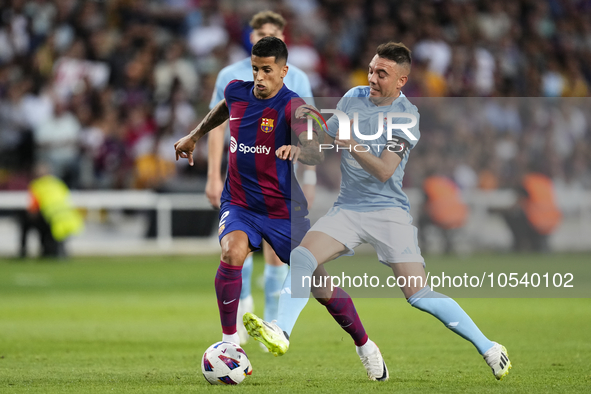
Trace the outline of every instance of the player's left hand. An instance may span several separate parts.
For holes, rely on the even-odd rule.
[[[296,146],[292,145],[285,145],[276,150],[276,156],[280,159],[285,160],[289,159],[291,161],[297,161],[300,152],[300,148]]]
[[[187,158],[190,166],[193,166],[194,163],[193,158],[193,152],[195,148],[196,142],[188,135],[177,141],[174,145],[176,157],[177,162],[181,158]]]

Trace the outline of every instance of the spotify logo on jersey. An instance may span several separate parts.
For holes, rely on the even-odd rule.
[[[230,141],[230,151],[231,153],[235,153],[237,149],[237,142],[233,136],[231,136]]]
[[[265,145],[260,145],[252,147],[244,144],[244,143],[237,144],[236,140],[232,135],[230,141],[230,153],[234,153],[237,151],[243,154],[262,154],[267,155],[271,153],[271,147],[263,146]]]

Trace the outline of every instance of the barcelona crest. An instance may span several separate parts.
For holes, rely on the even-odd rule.
[[[274,119],[262,118],[261,121],[261,130],[266,133],[269,133],[273,131],[274,126],[273,121],[274,123]]]

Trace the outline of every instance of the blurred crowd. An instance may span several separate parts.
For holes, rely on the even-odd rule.
[[[589,127],[591,123],[591,101],[586,98],[563,98],[559,100],[548,98],[536,98],[494,97],[490,98],[414,98],[414,103],[421,109],[421,140],[412,151],[412,158],[407,165],[404,181],[407,186],[420,187],[425,178],[432,175],[444,176],[453,179],[461,190],[509,188],[520,189],[523,176],[533,172],[549,176],[560,190],[591,189],[591,149]]]
[[[225,66],[246,57],[250,50],[248,21],[256,12],[268,8],[281,13],[288,22],[285,33],[290,54],[289,61],[307,73],[316,97],[339,97],[352,87],[367,84],[367,66],[379,43],[400,40],[413,50],[413,69],[404,93],[410,97],[455,97],[443,100],[440,107],[457,111],[432,110],[436,117],[422,124],[423,138],[407,168],[407,186],[419,186],[426,175],[436,170],[454,178],[461,187],[497,188],[510,186],[517,168],[535,167],[566,183],[591,188],[590,110],[584,101],[571,109],[568,99],[554,100],[555,105],[526,104],[514,97],[588,97],[591,89],[591,2],[584,0],[487,0],[397,1],[377,0],[251,0],[0,0],[0,190],[26,189],[35,162],[49,163],[54,173],[75,189],[148,188],[174,190],[188,177],[194,179],[206,176],[206,139],[199,144],[194,168],[175,162],[173,142],[190,130],[207,113],[217,73]],[[482,116],[470,121],[470,101],[460,97],[511,97],[482,103]],[[444,122],[448,113],[465,113],[464,121]],[[327,175],[318,179],[333,187],[338,187]]]

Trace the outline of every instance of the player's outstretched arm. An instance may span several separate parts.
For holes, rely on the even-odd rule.
[[[220,202],[224,184],[223,182],[221,170],[224,144],[224,136],[227,122],[223,122],[221,125],[216,127],[208,133],[208,170],[205,191],[207,198],[214,208],[220,208]]]
[[[177,141],[174,145],[176,156],[176,161],[180,158],[187,158],[191,167],[193,164],[193,151],[198,140],[210,131],[221,124],[229,118],[229,111],[225,99],[223,99],[208,113],[199,125],[186,136]]]
[[[385,182],[389,180],[402,160],[403,155],[406,154],[406,150],[400,148],[400,145],[392,147],[393,145],[389,143],[385,145],[383,150],[380,156],[375,156],[370,152],[360,148],[358,152],[355,148],[358,144],[353,138],[347,140],[336,138],[335,140],[335,144],[348,150],[363,169],[375,177],[381,182]]]

